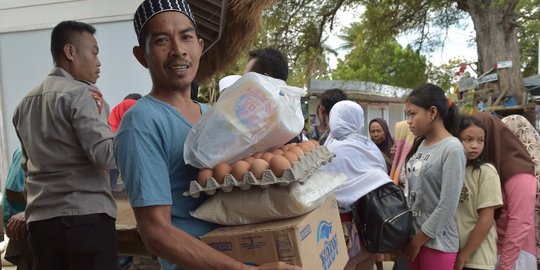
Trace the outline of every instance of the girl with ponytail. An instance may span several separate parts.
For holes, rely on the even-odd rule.
[[[407,158],[406,165],[406,175],[408,186],[408,203],[413,213],[413,228],[410,242],[404,251],[409,260],[409,270],[415,270],[430,269],[453,270],[459,248],[459,237],[455,214],[458,205],[460,193],[465,176],[466,158],[464,149],[459,139],[455,137],[459,133],[458,110],[446,97],[444,91],[438,86],[431,84],[425,84],[414,89],[407,98],[406,103],[407,122],[412,133],[417,137]]]

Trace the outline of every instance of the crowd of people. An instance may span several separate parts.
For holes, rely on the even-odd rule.
[[[328,124],[329,138],[324,144],[336,154],[336,160],[322,169],[345,172],[349,178],[336,192],[346,236],[351,243],[349,251],[350,259],[347,269],[374,269],[375,255],[363,250],[353,226],[348,225],[350,220],[350,206],[366,192],[358,191],[366,187],[363,178],[368,177],[372,186],[367,189],[372,191],[384,177],[380,176],[381,164],[385,171],[398,176],[389,178],[404,188],[410,209],[413,213],[413,230],[410,242],[404,250],[396,251],[395,269],[537,269],[535,238],[535,210],[537,186],[533,162],[524,145],[497,116],[487,113],[461,114],[441,88],[432,84],[425,84],[414,89],[406,99],[407,126],[409,134],[398,130],[403,128],[403,123],[396,123],[396,132],[400,138],[394,143],[384,119],[374,119],[369,122],[369,133],[373,143],[369,143],[360,133],[363,127],[363,111],[359,105],[352,105],[350,101],[334,100],[336,89],[331,89],[322,94],[319,106],[319,118],[322,124]],[[356,119],[344,113],[342,108],[347,104],[355,108]],[[381,151],[368,155],[375,146]],[[533,127],[529,132],[539,137]],[[332,137],[333,132],[340,132],[339,137]],[[343,128],[345,122],[348,126],[347,130]],[[380,177],[369,177],[376,173]],[[347,143],[354,138],[355,143]],[[329,116],[323,113],[329,110]]]
[[[198,170],[183,162],[183,143],[191,127],[210,106],[192,100],[192,85],[204,45],[197,33],[193,14],[186,1],[153,1],[145,0],[136,11],[133,22],[139,44],[133,48],[133,54],[140,64],[149,70],[152,86],[151,92],[135,102],[129,98],[109,116],[109,106],[95,85],[100,73],[99,49],[94,27],[85,23],[72,21],[61,22],[52,30],[51,45],[54,68],[44,81],[24,97],[14,113],[13,122],[21,143],[22,157],[21,168],[26,174],[26,205],[21,225],[12,231],[8,220],[8,236],[22,240],[27,239],[33,255],[33,269],[118,269],[115,223],[116,205],[111,192],[110,172],[118,169],[124,182],[138,225],[138,231],[148,251],[159,257],[161,269],[301,269],[281,262],[271,263],[257,267],[245,265],[219,252],[203,243],[197,238],[217,226],[194,218],[188,214],[204,201],[204,196],[197,199],[180,195],[188,188],[188,179],[194,179]],[[255,65],[260,54],[252,56]]]
[[[204,195],[197,198],[181,196],[189,187],[189,180],[196,178],[198,170],[183,160],[184,142],[191,128],[211,106],[194,101],[192,88],[204,45],[196,30],[196,21],[186,0],[144,0],[136,10],[133,22],[138,42],[133,48],[133,56],[149,71],[152,87],[147,95],[130,94],[109,113],[109,107],[96,85],[100,72],[99,49],[94,27],[83,22],[65,21],[55,26],[51,35],[51,51],[54,67],[46,78],[20,101],[13,116],[13,121],[21,146],[14,154],[4,193],[4,221],[8,235],[15,243],[28,246],[32,254],[12,254],[12,261],[21,269],[53,270],[70,269],[119,269],[115,223],[117,210],[112,191],[121,178],[136,218],[138,232],[148,251],[159,258],[160,269],[302,269],[280,261],[252,267],[225,255],[200,241],[199,237],[214,229],[216,225],[192,217],[190,213],[208,198]],[[380,118],[372,119],[367,126],[369,137],[363,134],[364,112],[359,104],[350,100],[341,89],[329,89],[321,95],[317,113],[322,128],[312,135],[337,156],[321,170],[345,174],[348,179],[335,191],[350,258],[345,269],[382,269],[381,254],[371,254],[364,249],[350,212],[355,202],[367,193],[391,181],[403,187],[413,216],[411,239],[406,248],[395,252],[395,269],[511,269],[536,270],[535,209],[537,184],[531,155],[515,135],[496,116],[485,113],[462,115],[441,88],[432,84],[424,84],[414,89],[406,99],[407,123],[397,123],[394,141],[387,122]],[[286,81],[288,76],[288,61],[278,50],[267,48],[251,52],[244,72],[255,72]],[[308,134],[302,132],[294,140],[303,141]]]

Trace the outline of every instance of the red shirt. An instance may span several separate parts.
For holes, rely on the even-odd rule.
[[[130,107],[134,105],[137,101],[132,99],[126,99],[121,102],[113,108],[111,112],[108,120],[109,124],[114,132],[116,132],[119,127],[122,118],[124,114]]]

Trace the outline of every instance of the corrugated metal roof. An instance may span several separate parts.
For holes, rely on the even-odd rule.
[[[343,90],[347,94],[350,99],[358,99],[368,101],[374,101],[398,103],[403,102],[404,98],[411,90],[411,89],[376,83],[361,81],[326,80],[310,80],[308,87],[308,93],[311,95],[320,95],[326,90],[336,88]]]
[[[523,79],[524,80],[524,84],[527,89],[534,98],[535,100],[540,101],[540,74],[538,75],[536,75],[528,77]]]
[[[535,88],[540,87],[540,74],[536,75],[534,75],[529,77],[523,78],[524,84],[527,88]]]

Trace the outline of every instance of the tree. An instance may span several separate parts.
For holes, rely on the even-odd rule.
[[[458,24],[463,15],[468,14],[472,19],[476,33],[476,38],[478,57],[478,69],[481,74],[493,67],[498,61],[509,60],[513,63],[512,68],[499,71],[499,82],[500,90],[515,96],[521,105],[524,100],[524,87],[521,72],[520,50],[519,49],[517,32],[519,13],[517,9],[519,0],[456,0],[452,1],[436,0],[429,1],[417,0],[380,0],[376,1],[363,1],[366,6],[366,19],[370,28],[373,40],[383,39],[401,33],[405,33],[409,31],[416,31],[420,33],[420,37],[417,43],[417,48],[421,50],[424,45],[437,45],[444,41],[436,36],[441,33],[433,32],[434,28],[448,29],[450,26]]]
[[[226,76],[235,74],[236,75],[241,75],[247,63],[247,54],[244,56],[237,60],[233,68],[227,72],[220,72],[216,74],[207,82],[199,87],[199,91],[197,99],[200,102],[214,104],[218,99],[220,94],[219,89],[219,80]]]
[[[324,40],[328,37],[323,34],[332,25],[337,9],[341,8],[344,0],[292,0],[288,1],[278,1],[270,8],[263,13],[263,24],[252,49],[272,47],[281,51],[288,57],[290,72],[287,84],[301,87],[306,86],[309,79],[316,78],[323,79],[328,78],[329,74],[326,53],[335,53],[324,45]],[[215,74],[212,79],[200,88],[199,95],[199,101],[213,103],[219,98],[218,81],[226,75],[235,74],[242,74],[247,60],[247,50],[244,56],[238,60],[234,67],[230,71]]]
[[[289,19],[273,21],[275,25],[283,25],[279,29],[284,31],[274,31],[274,37],[283,37],[293,32],[304,38],[287,43],[307,51],[311,48],[318,48],[311,51],[312,59],[325,59],[321,55],[329,51],[315,44],[324,44],[325,35],[324,28],[332,26],[335,14],[340,8],[347,8],[363,5],[366,9],[364,16],[367,29],[365,38],[370,46],[375,46],[399,35],[414,32],[420,33],[420,37],[412,46],[418,51],[428,51],[442,45],[446,37],[444,33],[448,28],[459,24],[465,16],[471,16],[476,32],[476,39],[478,55],[478,73],[482,74],[494,66],[498,61],[507,60],[512,61],[513,65],[511,69],[500,71],[499,81],[500,89],[515,96],[519,101],[523,102],[524,90],[521,72],[521,66],[520,51],[518,43],[518,30],[525,29],[530,30],[520,35],[523,44],[536,42],[531,37],[537,36],[538,27],[535,28],[539,15],[537,0],[455,0],[451,1],[439,0],[327,0],[299,0],[295,1],[280,1],[269,14],[283,14],[282,18]],[[531,70],[535,50],[533,45],[527,45],[531,54],[527,52],[525,70]],[[295,23],[306,26],[299,29],[290,27]],[[315,72],[311,69],[307,69],[306,76],[320,73]],[[325,69],[318,69],[321,73]],[[521,23],[525,28],[520,28]]]
[[[269,9],[265,11],[263,25],[257,41],[252,48],[271,46],[284,52],[290,60],[291,73],[288,84],[299,86],[305,86],[308,80],[314,78],[326,78],[329,72],[326,55],[336,53],[324,45],[326,40],[330,38],[328,30],[332,29],[338,10],[353,9],[363,5],[366,10],[362,17],[365,19],[365,39],[368,46],[375,46],[392,39],[401,34],[420,33],[420,38],[410,45],[419,53],[433,50],[444,43],[446,37],[445,32],[449,27],[459,25],[465,16],[471,16],[477,33],[476,39],[479,57],[478,74],[482,74],[500,60],[513,60],[513,67],[508,74],[501,74],[501,85],[519,96],[523,94],[523,87],[520,71],[521,66],[528,75],[534,70],[537,57],[538,24],[539,10],[537,0],[450,0],[324,0],[289,0],[287,1],[278,1]],[[521,64],[517,37],[523,51]]]
[[[332,74],[332,79],[345,80],[358,80],[386,84],[408,88],[412,88],[426,81],[426,61],[425,57],[420,55],[409,46],[404,48],[395,40],[390,40],[382,43],[377,46],[369,46],[364,38],[362,23],[355,23],[350,27],[345,29],[345,34],[342,36],[345,41],[344,47],[353,49],[345,56],[345,60],[338,60],[338,64],[336,69]]]
[[[430,82],[435,84],[439,86],[446,91],[448,96],[454,100],[458,100],[458,84],[461,79],[470,78],[471,76],[471,71],[477,73],[476,67],[476,63],[467,63],[467,60],[458,58],[454,58],[449,60],[448,62],[439,66],[435,66],[430,63],[428,64],[427,75]]]
[[[531,76],[538,73],[538,58],[539,50],[538,44],[540,37],[540,8],[537,0],[523,0],[519,2],[518,8],[520,15],[518,18],[518,24],[520,25],[518,34],[518,38],[521,51],[521,58],[523,73],[523,77]]]
[[[291,72],[289,77],[288,84],[302,87],[307,85],[309,79],[317,78],[321,79],[328,78],[329,73],[326,53],[336,53],[325,45],[325,41],[328,37],[327,31],[332,29],[336,13],[340,8],[344,7],[345,0],[290,0],[288,1],[277,1],[273,7],[265,11],[263,25],[257,41],[253,47],[260,48],[271,46],[281,51],[287,55],[289,62]],[[357,7],[353,3],[346,6]]]

